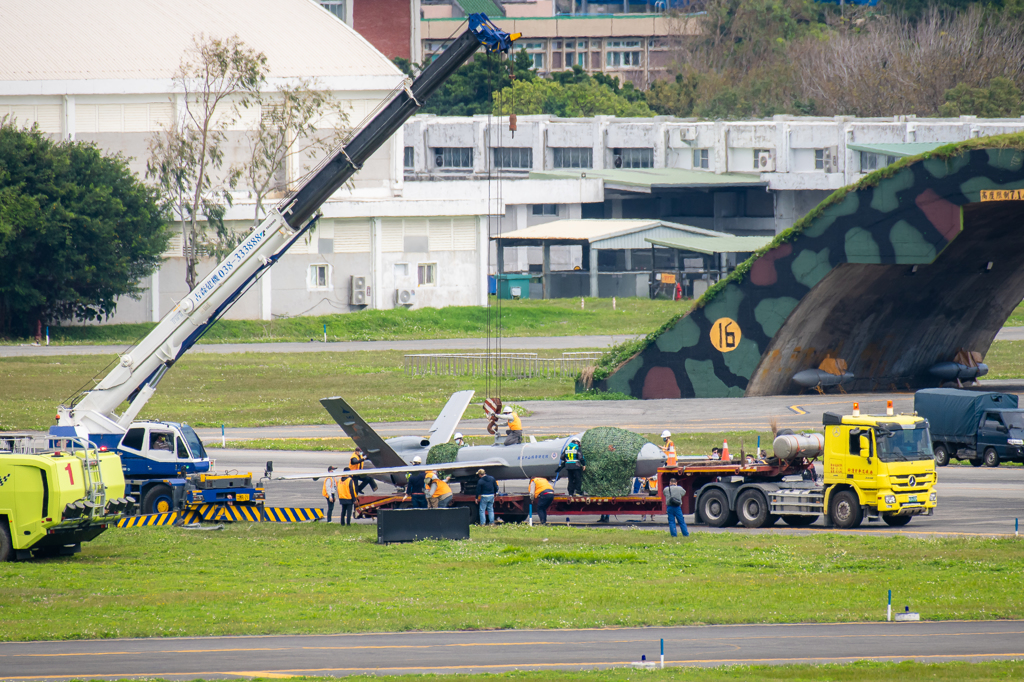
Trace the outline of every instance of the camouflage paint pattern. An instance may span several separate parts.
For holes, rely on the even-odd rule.
[[[872,265],[909,266],[931,264],[946,248],[954,248],[962,227],[962,206],[979,202],[981,190],[1024,189],[1024,152],[1016,148],[976,148],[977,140],[898,162],[833,195],[792,228],[779,235],[767,249],[752,256],[721,286],[711,289],[688,314],[649,337],[643,350],[617,367],[608,377],[595,383],[596,389],[626,393],[641,398],[733,397],[744,396],[774,338],[786,334],[790,315],[825,277],[842,277],[841,264],[861,264],[859,272]],[[717,347],[727,342],[722,327],[713,327],[720,320],[732,320],[742,333],[725,353]],[[813,349],[801,362],[813,368],[828,349]],[[1024,135],[1002,136],[1014,147],[1024,146]],[[790,387],[773,392],[794,392],[798,387]],[[796,351],[802,350],[797,338]]]

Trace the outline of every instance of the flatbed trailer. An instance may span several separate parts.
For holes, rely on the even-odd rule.
[[[673,477],[686,492],[683,503],[683,514],[695,514],[695,523],[705,523],[697,504],[698,495],[708,485],[730,488],[740,491],[746,486],[777,482],[788,476],[801,476],[805,471],[813,470],[813,464],[806,460],[782,461],[774,460],[749,464],[709,460],[705,462],[688,463],[673,467],[662,467],[657,471],[658,491],[662,491]],[[547,511],[548,517],[631,515],[650,516],[667,514],[663,497],[659,494],[646,494],[606,497],[585,495],[572,497],[557,494]],[[499,494],[494,499],[495,516],[506,522],[526,522],[529,513],[530,499],[526,493]],[[355,510],[358,517],[375,518],[379,509],[412,508],[410,496],[398,493],[390,495],[360,495]],[[468,507],[473,511],[472,519],[477,519],[476,499],[473,494],[454,494],[451,505]]]

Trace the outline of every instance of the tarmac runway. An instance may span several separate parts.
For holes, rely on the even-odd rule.
[[[268,677],[500,672],[512,670],[574,670],[626,666],[646,655],[648,661],[658,661],[661,642],[664,638],[666,666],[715,666],[741,664],[847,663],[862,660],[979,661],[1024,657],[1024,622],[1016,621],[705,626],[661,628],[574,630],[514,630],[471,632],[428,632],[346,635],[183,638],[12,643],[0,643],[0,680],[16,681],[158,677],[172,680]],[[886,616],[880,602],[879,619]]]

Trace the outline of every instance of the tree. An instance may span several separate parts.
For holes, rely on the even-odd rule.
[[[93,144],[52,140],[37,130],[20,129],[6,119],[0,120],[0,334],[22,336],[34,334],[37,324],[75,319],[89,320],[107,317],[115,311],[117,296],[140,296],[139,281],[157,268],[168,241],[165,215],[156,190],[143,184],[129,169],[125,157],[103,155]]]
[[[278,93],[258,92],[253,101],[259,106],[260,118],[256,126],[245,133],[250,152],[250,160],[235,171],[244,177],[250,193],[255,200],[253,225],[258,225],[264,216],[263,201],[270,192],[287,190],[285,179],[288,173],[282,173],[290,159],[309,151],[327,152],[343,142],[349,131],[347,127],[348,117],[341,103],[328,92],[315,88],[315,82],[301,80],[294,84],[283,86]],[[330,128],[332,133],[324,136],[319,133],[318,125],[326,115],[331,117]]]
[[[620,90],[618,79],[598,74],[594,77],[589,76],[576,65],[572,70],[553,75],[553,80],[537,79],[530,81],[516,81],[509,87],[494,93],[494,114],[507,115],[514,112],[518,115],[547,114],[563,117],[589,117],[597,115],[612,115],[620,117],[648,117],[654,115],[643,98],[643,94],[628,83]]]
[[[214,231],[218,241],[230,241],[232,237],[224,226],[223,217],[231,201],[230,191],[238,181],[238,170],[219,176],[224,160],[225,129],[237,120],[239,109],[248,107],[266,79],[267,68],[265,55],[248,47],[236,36],[222,40],[200,34],[194,38],[192,47],[182,59],[174,80],[183,93],[183,109],[169,127],[150,140],[147,176],[156,181],[168,207],[177,214],[182,233],[187,287],[193,290],[197,283],[197,264],[202,250],[210,246],[198,223],[204,219]]]
[[[995,77],[989,84],[989,88],[972,88],[963,82],[946,92],[944,97],[946,101],[939,109],[939,115],[945,117],[958,117],[962,115],[974,115],[984,118],[1018,118],[1024,110],[1021,91],[1009,78]]]

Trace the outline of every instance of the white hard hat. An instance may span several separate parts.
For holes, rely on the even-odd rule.
[[[511,407],[506,405],[503,409],[502,412],[504,414],[511,414],[513,411]]]
[[[454,435],[454,439],[457,440],[459,440],[463,438],[463,436],[461,433],[457,432]]]
[[[667,430],[664,430],[661,435],[662,439],[666,439],[671,437],[671,433]]]
[[[413,458],[412,463],[417,465],[422,464],[422,460],[420,456],[419,457],[418,455]]]

